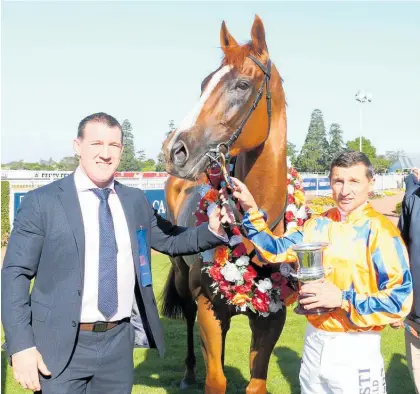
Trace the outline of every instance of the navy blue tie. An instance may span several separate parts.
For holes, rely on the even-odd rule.
[[[111,211],[108,203],[108,199],[111,189],[91,189],[100,200],[99,211],[99,260],[98,283],[98,309],[108,320],[117,312],[118,306],[117,266],[117,246],[113,221]]]

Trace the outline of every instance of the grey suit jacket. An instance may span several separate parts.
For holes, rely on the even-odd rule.
[[[24,349],[34,346],[40,351],[53,377],[57,376],[65,367],[70,358],[76,339],[81,313],[81,306],[84,277],[85,241],[82,215],[74,181],[73,173],[67,177],[27,193],[23,199],[16,217],[8,245],[2,271],[2,307],[1,316],[6,338],[5,349],[9,356]],[[140,279],[138,243],[135,231],[142,226],[147,231],[147,247],[149,262],[151,261],[151,248],[171,256],[193,254],[219,245],[223,242],[209,231],[206,224],[191,229],[175,226],[157,215],[140,189],[130,188],[115,181],[115,188],[125,213],[130,235],[136,275],[135,300],[132,311],[131,322],[135,328],[136,347],[157,347],[162,357],[165,351],[164,338],[152,286],[142,286]],[[35,278],[31,293],[29,293],[31,278]]]

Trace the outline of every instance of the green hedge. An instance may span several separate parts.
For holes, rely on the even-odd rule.
[[[1,181],[1,243],[3,247],[6,243],[7,245],[7,241],[10,231],[9,207],[10,195],[10,186],[8,181]]]

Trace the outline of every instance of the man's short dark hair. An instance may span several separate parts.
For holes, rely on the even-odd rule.
[[[374,175],[373,167],[368,157],[364,153],[357,151],[346,151],[341,153],[336,157],[333,160],[330,167],[330,178],[332,173],[333,168],[338,167],[348,168],[354,166],[358,164],[363,164],[366,168],[366,175],[368,179],[372,179]]]
[[[84,131],[87,124],[87,123],[92,122],[104,123],[108,125],[110,127],[118,127],[121,131],[121,143],[123,143],[123,137],[122,128],[119,122],[112,116],[102,112],[98,112],[100,113],[95,113],[86,117],[79,122],[77,137],[81,139],[83,139],[84,135]]]

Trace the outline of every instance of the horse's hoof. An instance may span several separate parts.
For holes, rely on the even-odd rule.
[[[180,389],[184,390],[189,388],[197,383],[195,379],[196,378],[183,378],[181,381],[180,385]]]

